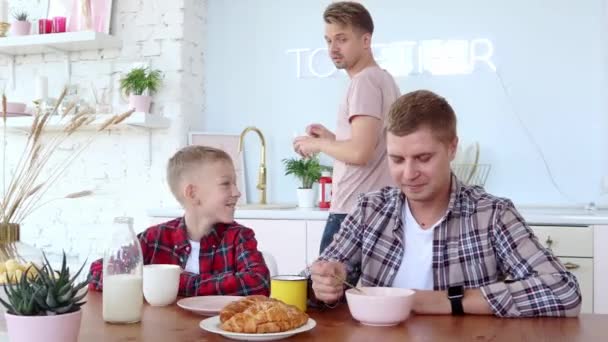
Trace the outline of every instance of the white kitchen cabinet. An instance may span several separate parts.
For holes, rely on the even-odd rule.
[[[594,256],[593,260],[594,272],[594,282],[593,293],[594,313],[599,314],[608,314],[608,246],[608,225],[594,226]]]
[[[593,259],[589,258],[575,258],[559,257],[560,261],[575,275],[578,281],[582,296],[583,301],[582,304],[581,313],[593,313],[593,286],[594,282],[593,275]]]
[[[535,225],[531,227],[541,244],[545,247],[551,249],[554,254],[564,265],[570,271],[576,276],[580,287],[583,301],[581,311],[583,313],[594,313],[594,271],[593,262],[594,258],[593,237],[593,227],[587,226],[545,226]]]
[[[147,228],[156,225],[175,219],[175,217],[149,217],[148,224],[148,225],[143,228]],[[141,228],[142,227],[138,225],[140,224],[135,223],[137,224],[137,228]]]
[[[310,221],[306,221],[306,233],[307,231],[306,241],[307,257],[306,255],[308,266],[317,259],[319,255],[319,249],[324,229],[326,224],[325,220],[321,221],[317,220],[312,220]]]
[[[299,274],[306,266],[306,221],[294,220],[277,220],[237,219],[237,222],[253,230],[258,244],[258,250],[272,254],[276,261],[279,274]]]
[[[543,245],[551,250],[556,256],[571,257],[584,257],[593,258],[593,228],[588,226],[574,226],[570,227],[566,226],[540,226],[534,225],[530,227]]]

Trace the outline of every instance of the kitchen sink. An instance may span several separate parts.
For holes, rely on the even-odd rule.
[[[276,203],[264,204],[252,203],[248,203],[250,204],[237,205],[237,209],[240,210],[269,210],[290,209],[295,208],[298,206],[296,204]]]

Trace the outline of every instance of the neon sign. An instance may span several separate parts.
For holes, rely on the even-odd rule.
[[[492,72],[496,71],[496,66],[492,60],[494,49],[492,42],[487,39],[474,39],[470,40],[437,40],[401,41],[371,45],[375,57],[380,66],[386,69],[395,77],[402,77],[426,73],[433,75],[464,75],[473,73],[478,68],[484,67]],[[322,78],[334,76],[337,70],[328,56],[327,48],[297,48],[287,50],[286,55],[294,54],[296,75],[297,78]]]

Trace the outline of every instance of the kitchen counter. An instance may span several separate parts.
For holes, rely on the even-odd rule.
[[[608,209],[605,208],[590,210],[580,207],[518,206],[519,211],[529,224],[560,225],[608,225]],[[235,216],[236,219],[258,219],[281,220],[325,220],[329,214],[327,210],[322,210],[317,208],[303,209],[294,207],[289,209],[237,209]],[[184,211],[180,208],[173,207],[171,208],[158,208],[147,210],[148,216],[155,217],[165,217],[169,218],[181,216]]]

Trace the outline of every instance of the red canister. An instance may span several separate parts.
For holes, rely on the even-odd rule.
[[[319,180],[319,208],[326,209],[330,208],[332,193],[332,180],[330,172],[324,170],[320,179]]]

